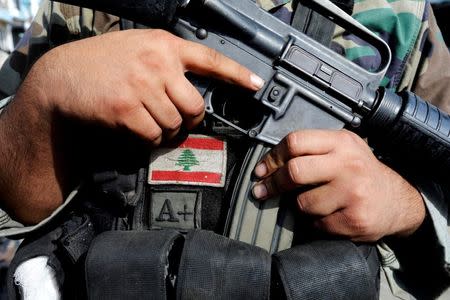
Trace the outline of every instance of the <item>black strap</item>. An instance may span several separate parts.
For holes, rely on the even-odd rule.
[[[306,5],[305,1],[298,1],[293,17],[291,24],[291,26],[304,33],[315,40],[328,47],[329,47],[332,39],[335,28],[335,24],[327,18],[321,15]],[[351,14],[353,7],[353,0],[334,0],[333,3],[337,5],[341,8],[347,13]]]

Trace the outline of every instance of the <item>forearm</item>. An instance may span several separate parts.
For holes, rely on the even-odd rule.
[[[51,117],[45,109],[43,94],[37,89],[32,87],[32,83],[25,81],[17,93],[14,100],[3,112],[0,116],[0,138],[2,142],[0,146],[0,205],[14,218],[26,224],[33,224],[48,216],[54,209],[62,203],[63,195],[61,181],[57,176],[57,162],[55,158],[55,151],[52,141],[52,130]]]

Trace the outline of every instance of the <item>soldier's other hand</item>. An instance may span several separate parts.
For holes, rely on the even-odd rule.
[[[346,130],[335,131],[331,130],[305,130],[291,133],[267,154],[255,168],[255,174],[262,179],[252,188],[255,198],[263,200],[280,193],[302,187],[307,187],[304,192],[299,193],[296,200],[299,208],[302,212],[313,216],[317,227],[329,233],[347,237],[355,241],[376,241],[384,236],[393,235],[406,236],[413,233],[423,222],[425,215],[425,208],[423,200],[419,192],[397,173],[382,163],[375,157],[365,141],[355,134]]]
[[[192,128],[202,120],[204,115],[204,102],[201,96],[184,75],[188,71],[203,75],[216,77],[256,91],[263,85],[263,81],[244,67],[213,50],[199,44],[187,41],[161,30],[128,30],[110,33],[66,44],[56,48],[44,55],[34,66],[28,76],[33,78],[45,96],[47,105],[64,115],[91,122],[99,122],[111,128],[123,127],[154,144],[159,144],[162,138],[174,136],[182,124],[188,128]]]

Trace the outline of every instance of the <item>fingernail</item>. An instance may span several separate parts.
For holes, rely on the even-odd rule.
[[[255,88],[260,89],[262,88],[264,84],[264,80],[257,75],[255,74],[251,74],[250,77],[251,82],[254,86]]]
[[[265,185],[263,184],[257,184],[253,187],[252,191],[252,195],[253,193],[254,198],[259,199],[265,198],[267,195],[267,189]]]
[[[264,163],[260,163],[255,167],[254,174],[258,177],[263,177],[267,174],[268,170],[267,169],[267,165],[263,162]]]

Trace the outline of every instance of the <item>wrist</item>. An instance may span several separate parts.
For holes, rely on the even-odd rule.
[[[34,224],[49,215],[56,206],[53,201],[58,198],[59,193],[52,180],[55,176],[53,170],[54,160],[54,154],[52,146],[52,125],[51,112],[46,98],[40,91],[35,82],[26,79],[17,92],[12,102],[5,108],[0,117],[0,139],[3,143],[0,147],[0,194],[1,206],[16,220],[25,224]]]
[[[412,186],[408,183],[408,191],[404,194],[404,198],[402,202],[404,203],[403,207],[401,210],[399,218],[397,219],[398,229],[394,232],[393,236],[400,237],[406,237],[410,236],[416,232],[421,226],[423,224],[426,217],[426,209],[425,205],[424,200],[418,190]]]

